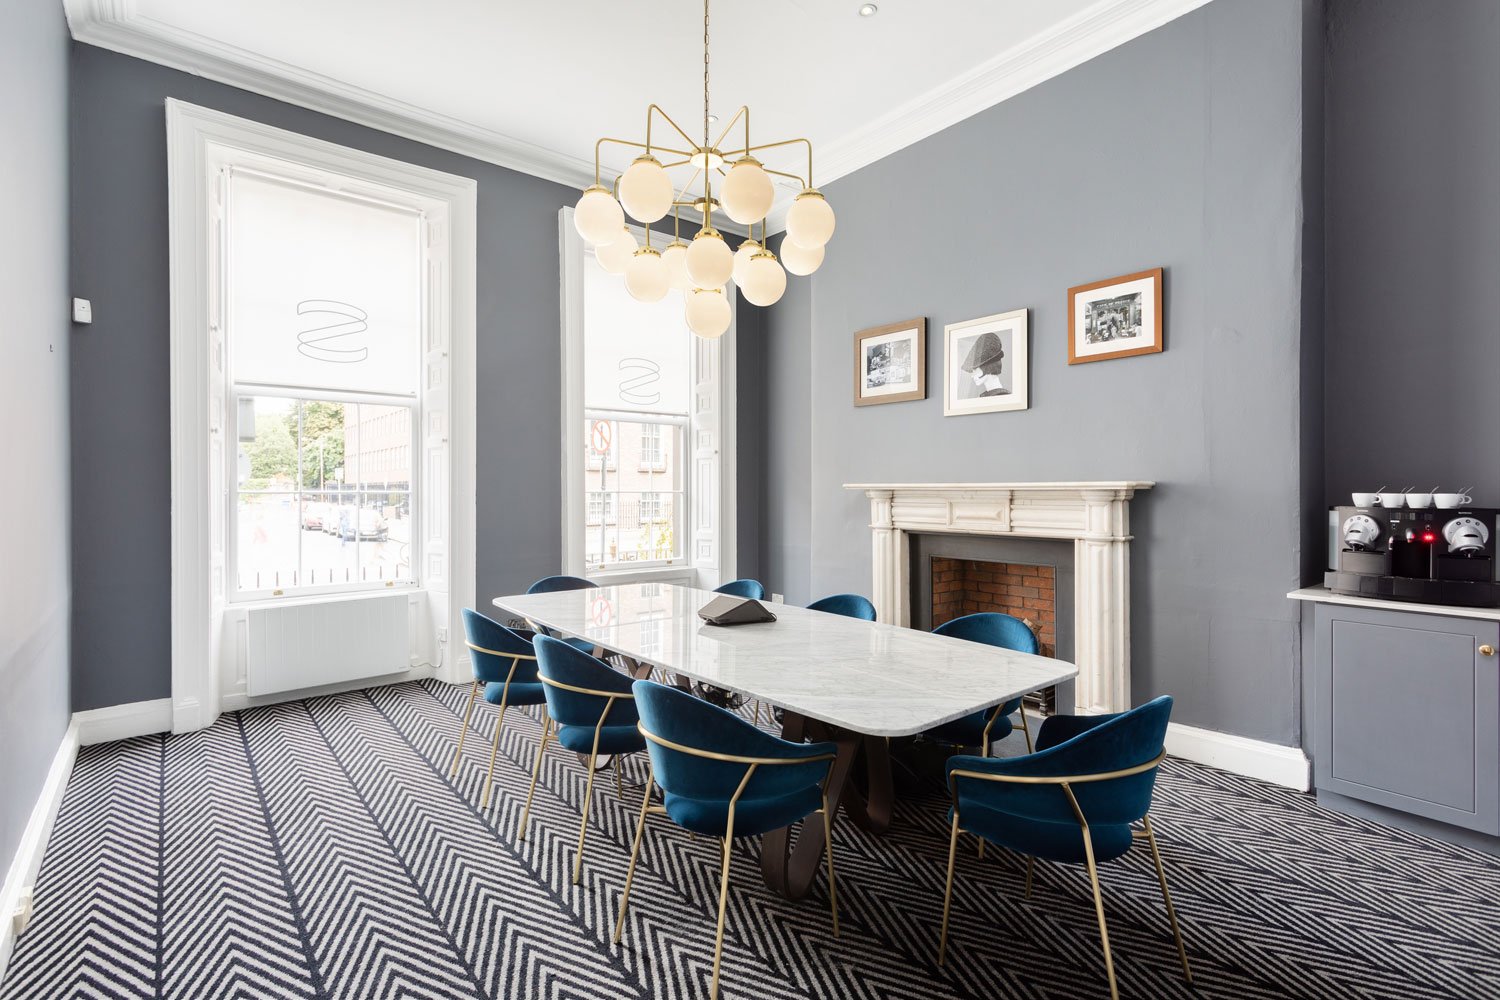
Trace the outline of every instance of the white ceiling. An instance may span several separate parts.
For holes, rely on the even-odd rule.
[[[593,141],[603,135],[640,139],[647,105],[655,100],[694,136],[702,130],[702,0],[64,0],[76,37],[571,183],[582,183],[592,171]],[[715,0],[712,11],[712,110],[726,120],[742,104],[752,105],[752,142],[807,137],[815,143],[814,182],[821,185],[1179,15],[1208,0],[881,0],[875,17],[858,16],[859,0]],[[617,148],[606,153],[608,167],[623,168],[631,154]],[[786,152],[767,165],[793,167],[798,155]]]

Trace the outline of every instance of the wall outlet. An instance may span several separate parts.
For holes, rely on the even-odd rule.
[[[92,308],[90,300],[76,297],[72,299],[72,314],[73,322],[79,324],[92,324]]]
[[[31,918],[33,910],[33,887],[25,887],[21,893],[16,908],[13,912],[11,919],[13,937],[19,937],[26,928]]]
[[[436,630],[436,638],[439,643],[446,643],[448,640],[448,630],[446,626],[438,626]]]
[[[772,593],[771,597],[772,603],[785,603],[783,595],[778,593]]]

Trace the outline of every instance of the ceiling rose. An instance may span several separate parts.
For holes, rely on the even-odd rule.
[[[750,303],[767,307],[782,298],[789,270],[796,275],[810,275],[820,264],[835,227],[835,213],[812,183],[812,142],[802,138],[752,144],[749,106],[741,106],[712,142],[709,129],[718,119],[710,113],[709,2],[704,0],[704,100],[701,144],[655,103],[648,106],[644,142],[604,137],[595,142],[595,183],[584,191],[574,210],[577,232],[595,248],[597,260],[611,273],[623,273],[628,292],[642,302],[657,302],[672,290],[683,293],[686,324],[697,335],[710,338],[722,335],[729,326],[730,312],[724,287],[732,278]],[[787,215],[782,264],[768,246],[765,221],[774,201],[772,175],[796,180],[801,189]],[[767,168],[754,154],[800,144],[807,148],[806,176]],[[606,142],[641,151],[610,187],[602,183],[599,153]],[[733,252],[712,223],[716,211],[750,228],[750,237]],[[662,249],[653,248],[651,225],[670,214],[674,215],[674,240]],[[703,223],[690,243],[680,239],[680,208],[698,209]],[[658,116],[675,134],[668,145],[653,141],[652,127]],[[625,221],[626,215],[645,225],[645,245],[640,245]],[[756,223],[761,224],[761,239],[754,240]]]

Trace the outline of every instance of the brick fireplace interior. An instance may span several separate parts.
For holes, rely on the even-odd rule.
[[[932,556],[930,567],[932,601],[931,624],[935,627],[961,616],[983,612],[1001,612],[1023,620],[1038,638],[1043,656],[1055,657],[1057,639],[1056,572],[1053,566]],[[1049,689],[1027,698],[1029,705],[1046,715],[1055,710],[1055,693]]]

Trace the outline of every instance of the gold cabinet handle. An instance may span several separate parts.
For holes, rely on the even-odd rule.
[[[1480,654],[1486,656],[1493,656],[1495,653],[1495,647],[1488,644],[1484,644],[1479,647]]]

